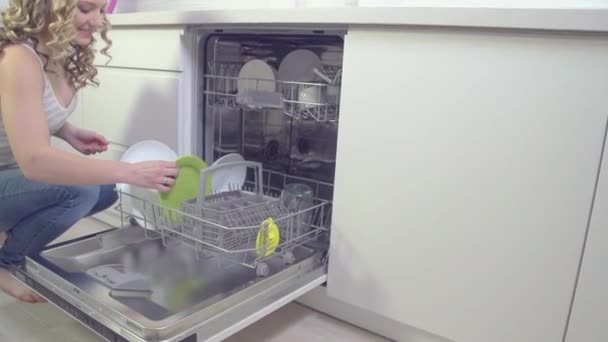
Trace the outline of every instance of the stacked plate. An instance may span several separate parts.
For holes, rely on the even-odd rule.
[[[159,192],[155,190],[135,186],[128,184],[121,183],[117,185],[117,189],[125,193],[135,196],[134,198],[125,195],[122,199],[123,210],[127,213],[132,213],[138,224],[143,227],[153,229],[156,228],[149,224],[152,219],[153,214],[151,205],[143,201],[147,201],[155,204],[158,203]],[[154,160],[175,161],[178,157],[177,153],[168,146],[161,142],[153,140],[146,140],[137,143],[130,147],[122,156],[121,161],[129,163],[135,163]],[[144,216],[148,220],[147,224],[143,221]]]
[[[216,172],[212,175],[212,189],[213,193],[219,193],[229,191],[235,189],[241,189],[246,180],[247,170],[246,166],[241,165],[237,165],[224,167]],[[244,162],[245,160],[240,154],[232,153],[224,156],[215,161],[212,166],[222,165],[223,164]]]
[[[165,204],[163,200],[159,201],[160,194],[157,190],[143,188],[127,184],[121,183],[117,185],[117,189],[127,194],[135,196],[135,198],[128,196],[123,196],[122,201],[123,210],[133,215],[139,225],[154,230],[155,228],[150,222],[155,213],[150,204]],[[240,155],[234,153],[226,155],[215,161],[213,165],[217,165],[230,163],[237,164],[222,168],[212,174],[210,183],[211,191],[215,193],[223,192],[241,188],[245,182],[247,171],[246,166],[238,164],[246,160]],[[131,146],[122,156],[121,161],[129,163],[136,163],[144,161],[156,160],[177,161],[179,166],[181,160],[188,158],[193,159],[192,157],[183,157],[178,160],[178,154],[168,146],[161,142],[153,140],[145,140]],[[143,217],[147,218],[149,222],[144,222]]]

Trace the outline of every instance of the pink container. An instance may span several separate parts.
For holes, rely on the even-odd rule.
[[[109,2],[106,9],[106,13],[110,14],[114,11],[118,0],[109,0]]]

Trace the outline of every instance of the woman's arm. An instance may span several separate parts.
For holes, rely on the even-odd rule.
[[[62,139],[67,142],[76,150],[86,155],[101,153],[106,151],[109,143],[103,136],[96,132],[78,127],[72,124],[67,120],[62,127],[55,134],[55,136]]]
[[[68,142],[68,137],[71,133],[76,127],[68,121],[66,120],[64,124],[54,135],[55,136],[67,142]]]
[[[150,162],[130,164],[117,161],[90,159],[52,147],[49,143],[50,136],[42,104],[43,76],[35,56],[25,48],[20,46],[10,46],[5,49],[0,61],[0,109],[10,145],[16,160],[25,176],[31,179],[53,183],[77,185],[128,183],[146,187],[152,187],[164,191],[170,189],[164,185],[167,178],[177,176],[177,169],[174,162]]]

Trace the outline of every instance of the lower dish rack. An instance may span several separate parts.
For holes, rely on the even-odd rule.
[[[137,220],[150,238],[161,237],[164,245],[168,239],[177,239],[196,251],[197,257],[210,253],[220,256],[219,260],[225,260],[255,269],[258,276],[264,277],[269,275],[270,269],[265,261],[271,258],[281,258],[287,266],[297,261],[293,252],[296,247],[318,240],[322,234],[328,232],[331,203],[315,196],[307,207],[295,210],[286,206],[282,197],[268,187],[264,190],[261,164],[254,162],[239,162],[216,165],[201,171],[201,181],[206,179],[224,168],[246,167],[252,181],[239,185],[231,185],[228,191],[208,194],[203,181],[197,199],[182,202],[179,209],[166,207],[159,202],[119,190],[119,203],[117,207],[125,226],[125,218],[130,216]],[[138,209],[132,212],[129,207]]]

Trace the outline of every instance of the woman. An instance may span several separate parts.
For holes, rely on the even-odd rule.
[[[106,151],[108,143],[100,134],[73,126],[65,120],[74,109],[77,91],[88,84],[97,85],[96,76],[97,72],[94,66],[93,34],[99,30],[106,46],[102,51],[105,55],[111,43],[106,36],[109,26],[104,10],[107,0],[11,0],[9,7],[2,14],[4,25],[0,35],[0,232],[6,233],[6,240],[0,250],[0,289],[23,301],[35,303],[45,300],[11,276],[8,268],[24,261],[25,256],[36,253],[81,219],[106,209],[118,199],[113,189],[114,183],[126,183],[168,192],[178,171],[175,162],[154,161],[131,164],[115,161],[94,159],[57,149],[50,145],[50,136],[54,135],[66,141],[85,156]]]

